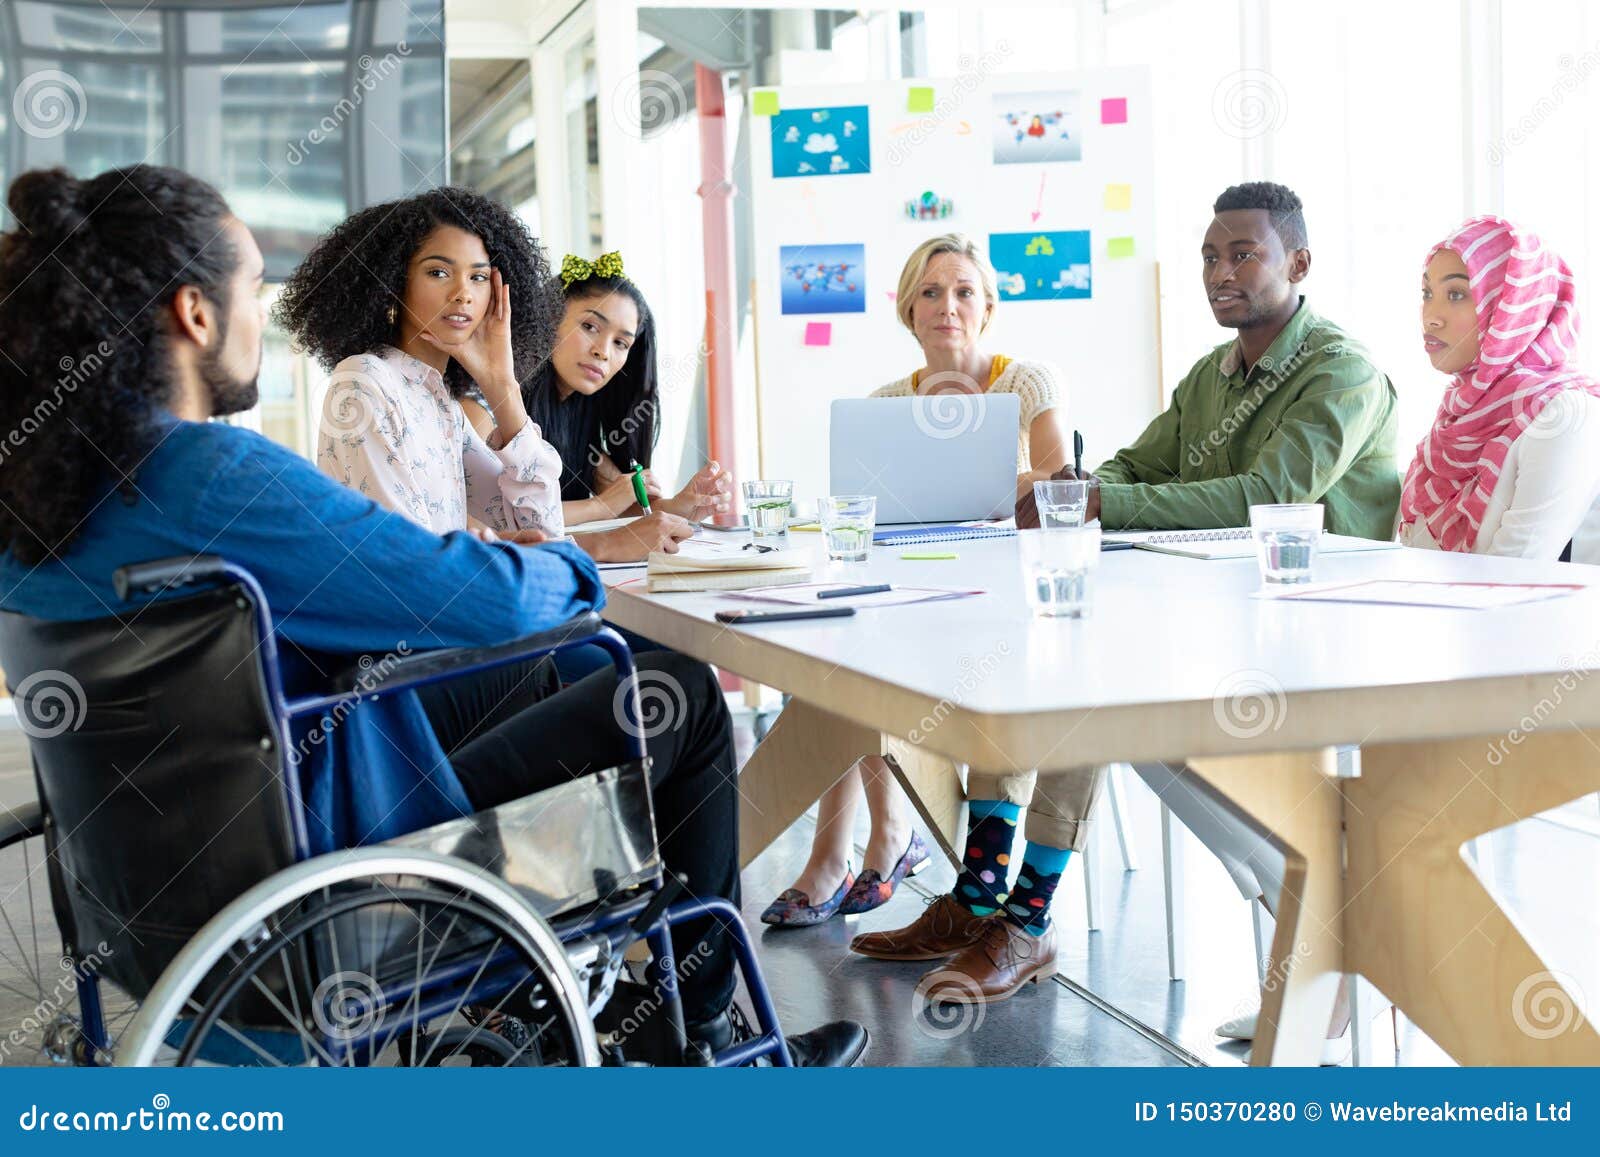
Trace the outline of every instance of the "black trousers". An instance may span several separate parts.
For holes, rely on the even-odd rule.
[[[471,677],[431,685],[418,691],[430,721],[475,810],[485,809],[626,761],[628,739],[612,707],[618,681],[613,669],[605,668],[560,691],[552,663],[509,664]],[[690,894],[739,902],[737,767],[730,720],[718,681],[707,665],[665,649],[635,656],[646,713],[642,725],[649,754],[656,824],[663,861],[672,871],[687,875]],[[685,1020],[691,1023],[715,1016],[731,1002],[734,989],[734,959],[722,922],[710,918],[677,926],[673,935]]]

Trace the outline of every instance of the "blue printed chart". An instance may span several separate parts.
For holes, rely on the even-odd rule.
[[[866,307],[865,282],[865,249],[863,244],[781,246],[780,251],[781,279],[781,310],[783,314],[862,313]]]
[[[1074,231],[1049,231],[990,234],[990,260],[996,271],[1001,301],[1084,299],[1092,297],[1091,233],[1087,230]]]
[[[772,174],[774,178],[853,175],[871,172],[869,108],[865,105],[783,110],[771,118]]]

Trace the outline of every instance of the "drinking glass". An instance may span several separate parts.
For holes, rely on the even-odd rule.
[[[1098,488],[1098,479],[1079,480],[1052,480],[1038,481],[1033,484],[1040,529],[1083,526],[1085,523],[1090,494]]]
[[[1025,592],[1034,614],[1044,617],[1084,618],[1090,613],[1092,599],[1092,578],[1100,558],[1100,527],[1079,525],[1020,531],[1018,535]]]
[[[758,543],[771,539],[784,537],[793,495],[793,481],[765,480],[745,481],[743,487],[747,516],[754,540]]]
[[[1310,583],[1323,527],[1324,508],[1322,504],[1268,504],[1251,506],[1249,510],[1251,527],[1256,546],[1258,563],[1264,586],[1268,588]]]
[[[875,510],[876,500],[874,496],[829,496],[819,502],[819,516],[830,561],[863,562],[867,560],[875,528]]]

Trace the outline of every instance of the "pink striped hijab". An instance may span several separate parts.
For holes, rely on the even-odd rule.
[[[1600,396],[1600,383],[1565,367],[1580,331],[1574,284],[1568,265],[1536,236],[1497,216],[1473,217],[1428,252],[1427,261],[1444,248],[1458,253],[1468,271],[1479,331],[1479,358],[1450,381],[1430,431],[1422,440],[1405,478],[1400,509],[1401,523],[1424,522],[1441,549],[1470,552],[1510,448],[1556,393],[1577,388]]]

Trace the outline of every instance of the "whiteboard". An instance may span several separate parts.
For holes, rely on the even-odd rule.
[[[984,339],[985,352],[1053,363],[1062,377],[1067,425],[1083,431],[1086,465],[1095,466],[1133,439],[1160,409],[1156,251],[1149,74],[1145,68],[1111,68],[1050,73],[780,87],[751,94],[752,205],[763,474],[794,480],[797,501],[809,501],[828,492],[828,410],[833,399],[863,396],[923,365],[919,346],[897,319],[893,294],[907,255],[924,239],[947,231],[967,233],[989,254],[991,234],[1088,234],[1088,297],[1067,298],[1073,284],[1024,286],[1048,299],[1002,299]],[[813,286],[826,303],[795,298],[796,278],[781,258],[785,246],[825,256],[832,289]],[[905,205],[928,191],[949,204],[949,217],[912,220]],[[866,108],[866,141],[847,129],[838,109]],[[861,262],[837,281],[842,246],[862,245]],[[1131,238],[1132,256],[1107,256],[1112,238]],[[1001,111],[1029,111],[1020,129],[998,119]],[[776,131],[778,171],[791,173],[815,159],[816,174],[774,176]],[[786,279],[792,305],[817,312],[783,312]],[[809,120],[816,109],[832,110],[825,119]],[[848,290],[859,273],[858,302]],[[1029,110],[1047,110],[1040,124]],[[773,92],[780,111],[768,113]]]

